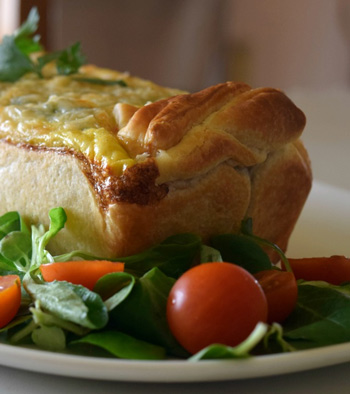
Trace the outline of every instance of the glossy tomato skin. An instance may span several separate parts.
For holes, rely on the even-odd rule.
[[[296,280],[294,274],[290,272],[275,270],[264,270],[253,275],[258,281],[264,292],[267,300],[268,308],[268,323],[278,322],[279,323],[283,322],[290,314],[296,306],[298,294],[298,289]]]
[[[216,343],[224,344],[230,346],[236,346],[248,337],[258,322],[267,322],[267,302],[263,291],[253,276],[241,267],[230,263],[215,262],[202,264],[194,267],[183,274],[174,285],[169,295],[167,305],[167,319],[171,331],[180,344],[189,352],[193,354],[207,346]]]
[[[16,315],[20,307],[21,301],[21,289],[20,278],[16,275],[8,275],[4,276],[0,276],[0,328],[5,327]]]

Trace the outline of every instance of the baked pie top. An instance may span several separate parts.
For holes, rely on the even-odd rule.
[[[67,76],[56,75],[52,67],[46,66],[43,79],[29,73],[14,83],[0,83],[0,138],[10,143],[38,149],[56,149],[68,152],[81,159],[92,183],[98,184],[106,202],[114,200],[144,203],[163,198],[167,193],[166,188],[157,186],[171,182],[191,179],[202,175],[225,161],[232,166],[250,168],[265,161],[268,154],[298,139],[305,125],[305,116],[282,91],[269,88],[252,89],[247,84],[230,82],[222,83],[192,94],[173,89],[161,87],[151,82],[122,73],[92,66],[82,66],[78,74]],[[152,185],[139,197],[146,184]]]

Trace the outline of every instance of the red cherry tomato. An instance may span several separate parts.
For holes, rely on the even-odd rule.
[[[8,275],[4,276],[0,276],[0,328],[5,326],[14,318],[17,313],[21,303],[21,289],[20,278],[16,275]]]
[[[266,322],[267,316],[267,302],[262,288],[251,274],[239,266],[229,263],[216,262],[198,265],[185,272],[176,282],[170,292],[167,305],[167,319],[171,331],[180,344],[189,352],[193,354],[212,343],[218,343],[230,346],[236,346],[248,337],[258,322]]]
[[[87,260],[81,261],[55,262],[41,265],[40,270],[45,281],[50,282],[55,280],[62,281],[67,281],[78,285],[82,285],[91,290],[93,289],[97,281],[103,276],[109,273],[124,271],[124,263],[99,260],[95,260],[91,261]]]
[[[268,323],[279,322],[283,322],[290,314],[295,307],[296,303],[297,303],[298,291],[297,283],[293,273],[289,272],[274,270],[264,270],[253,275],[258,281],[264,292],[267,300],[268,308]]]
[[[331,284],[337,285],[350,280],[350,259],[343,256],[334,255],[330,257],[322,257],[306,258],[294,259],[288,258],[291,267],[296,278],[297,279],[312,280],[317,281],[315,280],[325,281]]]

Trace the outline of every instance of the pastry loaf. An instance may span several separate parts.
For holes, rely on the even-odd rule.
[[[281,91],[269,88],[253,89],[246,84],[229,82],[213,86],[194,94],[166,88],[125,74],[90,66],[83,66],[78,75],[60,76],[47,72],[43,80],[29,73],[16,83],[0,83],[0,214],[17,209],[28,221],[48,224],[48,210],[61,205],[66,211],[68,218],[66,226],[49,245],[54,254],[81,248],[102,257],[111,258],[137,253],[175,233],[188,232],[199,234],[206,241],[214,234],[238,231],[242,220],[247,216],[252,217],[254,232],[286,249],[290,235],[310,191],[312,179],[309,157],[300,139],[305,123],[305,116]]]

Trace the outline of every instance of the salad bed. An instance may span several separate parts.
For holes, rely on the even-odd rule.
[[[241,267],[252,276],[265,271],[282,272],[270,262],[264,248],[268,243],[252,234],[250,220],[244,221],[240,234],[224,234],[214,237],[207,246],[195,234],[180,234],[169,238],[162,243],[140,254],[118,259],[118,263],[122,263],[122,270],[109,273],[100,277],[91,290],[84,286],[64,280],[45,281],[40,268],[58,262],[62,265],[75,261],[79,265],[104,259],[79,251],[53,257],[46,248],[49,242],[65,225],[66,217],[63,208],[56,208],[50,211],[50,227],[47,231],[40,225],[28,226],[17,212],[10,212],[0,217],[0,269],[1,281],[9,275],[17,275],[20,279],[20,288],[17,281],[12,282],[21,290],[21,304],[11,321],[0,329],[6,343],[17,345],[33,344],[39,348],[61,352],[71,352],[86,355],[99,355],[129,359],[154,359],[179,358],[194,361],[205,359],[237,358],[315,348],[350,341],[350,285],[348,281],[349,260],[342,257],[322,259],[315,269],[315,277],[326,270],[341,272],[344,283],[332,284],[325,281],[312,281],[298,280],[298,299],[292,312],[281,322],[259,322],[246,339],[234,346],[212,343],[194,354],[189,353],[175,338],[167,320],[167,305],[171,289],[185,273],[197,266],[225,261]],[[1,320],[6,311],[3,305],[8,305],[7,287],[2,286],[0,292]],[[216,321],[213,317],[220,305],[214,306],[206,319],[214,325]],[[285,266],[289,262],[276,245],[269,245],[279,252]],[[201,305],[207,305],[209,301],[205,297],[201,299]],[[85,275],[88,268],[79,269]],[[237,315],[237,325],[242,318]]]

